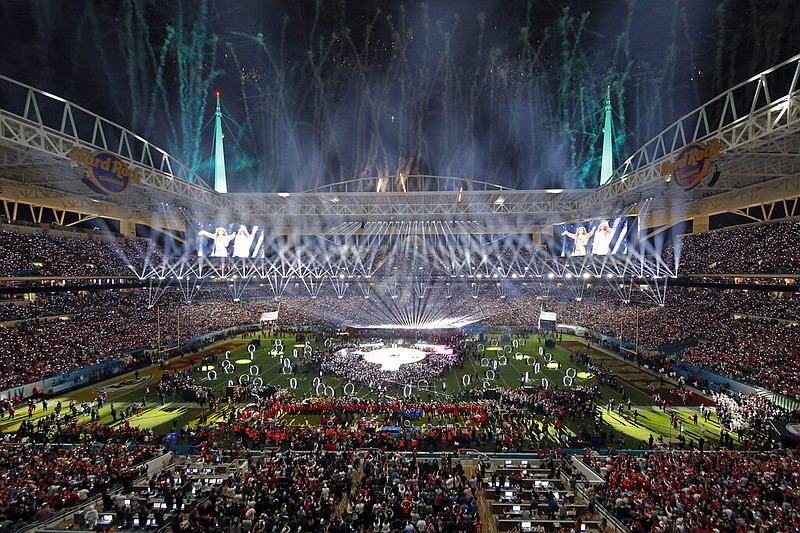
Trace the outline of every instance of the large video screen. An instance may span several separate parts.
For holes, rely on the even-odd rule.
[[[263,252],[264,232],[262,227],[237,224],[206,222],[196,222],[194,234],[192,236],[197,244],[197,255],[201,257],[234,258],[260,258]]]
[[[554,226],[554,241],[562,257],[580,257],[590,255],[602,256],[628,253],[629,239],[636,225],[636,217],[624,217],[620,218],[600,219]]]

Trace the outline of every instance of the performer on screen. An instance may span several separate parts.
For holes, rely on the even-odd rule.
[[[567,231],[566,230],[562,232],[562,236],[565,235],[574,240],[574,249],[572,256],[586,256],[586,246],[595,232],[595,228],[593,228],[588,234],[585,227],[579,226],[574,234]]]
[[[252,232],[248,232],[246,225],[240,225],[234,240],[233,257],[248,258],[250,254],[250,249],[257,232],[258,226],[254,226]]]
[[[596,233],[593,240],[592,247],[592,254],[597,255],[608,255],[610,252],[610,246],[614,234],[614,230],[610,226],[607,220],[603,220],[596,229]]]
[[[214,240],[214,249],[210,257],[228,257],[227,245],[236,237],[236,234],[229,234],[225,228],[220,226],[216,228],[215,232],[213,234],[205,230],[198,231],[198,235],[207,237]]]

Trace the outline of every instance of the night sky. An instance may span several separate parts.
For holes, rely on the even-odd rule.
[[[209,181],[214,91],[223,93],[229,188],[240,191],[295,191],[358,177],[385,176],[391,180],[399,173],[456,176],[521,188],[597,186],[603,99],[609,86],[615,115],[618,162],[679,117],[733,85],[800,52],[800,5],[794,0],[749,1],[661,0],[404,2],[400,1],[264,1],[14,0],[0,3],[3,52],[0,56],[0,74],[60,96],[133,130],[173,154]]]

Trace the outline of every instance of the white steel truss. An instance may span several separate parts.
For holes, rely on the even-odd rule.
[[[653,222],[677,217],[689,218],[779,200],[781,195],[797,197],[797,178],[800,174],[800,54],[737,85],[683,117],[631,155],[615,173],[613,182],[596,190],[513,190],[489,183],[456,177],[402,176],[402,191],[394,177],[356,179],[298,193],[219,194],[205,184],[194,172],[146,139],[71,102],[0,75],[0,83],[5,99],[0,115],[0,197],[6,202],[24,202],[39,208],[73,211],[88,216],[115,218],[176,230],[183,229],[186,220],[227,220],[268,225],[278,234],[322,234],[345,223],[436,221],[473,222],[487,234],[517,233],[522,234],[542,233],[550,225],[584,218],[613,216],[646,200]],[[82,169],[66,157],[76,145],[89,150],[107,150],[116,153],[141,172],[141,183],[132,185],[125,193],[110,197],[90,193],[80,180]],[[719,139],[722,153],[716,161],[720,178],[713,187],[703,184],[687,192],[670,185],[660,174],[661,165],[687,144]],[[164,212],[164,204],[179,208],[180,217]]]

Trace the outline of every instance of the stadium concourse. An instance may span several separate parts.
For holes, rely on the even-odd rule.
[[[343,327],[364,322],[385,304],[358,291],[338,292],[332,285],[312,293],[301,283],[286,285],[276,321],[262,322],[262,315],[278,309],[270,288],[255,282],[238,290],[229,283],[202,279],[189,295],[181,284],[152,285],[129,276],[146,262],[169,261],[151,241],[62,232],[54,237],[43,227],[3,224],[1,272],[9,293],[0,311],[2,359],[0,522],[4,531],[23,528],[206,531],[489,531],[529,528],[544,530],[792,530],[798,528],[798,458],[769,422],[788,420],[800,396],[796,289],[777,290],[800,274],[797,221],[785,221],[681,237],[679,270],[703,286],[673,284],[659,297],[652,287],[606,278],[542,278],[514,283],[499,295],[490,285],[476,293],[462,285],[446,292],[450,314],[481,317],[469,326],[454,330],[366,330]],[[378,347],[421,346],[426,358],[391,371],[370,365],[357,355]],[[541,310],[555,312],[560,323],[573,325],[581,337],[537,327]]]

